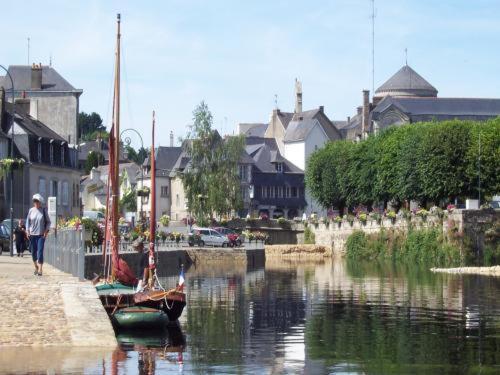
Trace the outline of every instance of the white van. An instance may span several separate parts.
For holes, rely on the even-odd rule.
[[[84,211],[83,216],[83,218],[87,218],[92,220],[99,221],[105,220],[105,217],[103,213],[99,211]]]

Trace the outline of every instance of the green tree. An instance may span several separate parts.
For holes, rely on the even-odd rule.
[[[109,136],[104,125],[103,126],[103,121],[99,114],[93,112],[90,114],[83,112],[79,112],[77,121],[79,129],[80,139],[85,140],[95,140],[99,134],[106,140]]]
[[[105,163],[105,158],[100,152],[90,151],[84,165],[85,173],[89,174],[92,169],[92,168],[97,167],[100,165],[104,165]]]
[[[238,164],[244,148],[244,139],[240,137],[230,137],[224,140],[217,131],[212,129],[213,117],[205,102],[201,102],[195,109],[193,113],[193,123],[190,127],[187,139],[184,143],[187,152],[191,160],[191,166],[180,176],[183,182],[189,210],[195,214],[199,223],[206,223],[207,219],[215,214],[220,215],[229,213],[233,210],[237,210],[242,206],[238,170]]]

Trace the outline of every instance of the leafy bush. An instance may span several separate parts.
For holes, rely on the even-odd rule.
[[[304,243],[307,244],[315,244],[315,235],[313,231],[312,231],[310,227],[306,227],[304,231]]]
[[[168,227],[170,220],[170,216],[166,215],[162,215],[159,220],[159,221],[163,226]]]

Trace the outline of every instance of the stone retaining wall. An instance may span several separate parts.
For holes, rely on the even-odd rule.
[[[424,219],[417,216],[413,216],[409,219],[398,216],[395,220],[385,218],[378,222],[370,219],[364,224],[356,220],[351,224],[347,222],[342,222],[339,224],[331,221],[328,226],[323,223],[315,224],[308,223],[309,228],[315,233],[315,243],[332,249],[334,255],[343,255],[345,252],[345,244],[349,236],[356,230],[360,230],[368,234],[379,233],[382,229],[406,232],[411,228],[426,228],[437,227],[442,229],[444,236],[456,236],[460,238],[467,237],[472,247],[479,255],[484,247],[485,238],[484,234],[486,229],[490,228],[494,223],[500,221],[500,210],[486,209],[484,210],[455,210],[441,218],[431,215]]]
[[[320,259],[332,256],[332,249],[329,247],[318,245],[266,245],[265,251],[266,259],[273,257],[284,258],[299,258],[316,259]]]
[[[158,276],[163,277],[175,276],[179,274],[181,265],[183,265],[186,271],[194,264],[211,264],[223,262],[228,262],[245,265],[248,267],[255,267],[264,266],[265,260],[265,254],[264,249],[254,249],[248,250],[244,248],[210,248],[190,247],[186,249],[162,251],[157,252]],[[103,274],[102,254],[87,254],[85,257],[85,278],[90,279],[94,277],[94,274]],[[137,275],[140,258],[140,253],[125,253],[120,255]]]

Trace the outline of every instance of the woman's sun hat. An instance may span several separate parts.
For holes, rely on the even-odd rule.
[[[37,193],[33,195],[32,200],[35,201],[35,200],[41,202],[39,203],[44,204],[44,199],[42,195],[41,197],[41,195]]]

